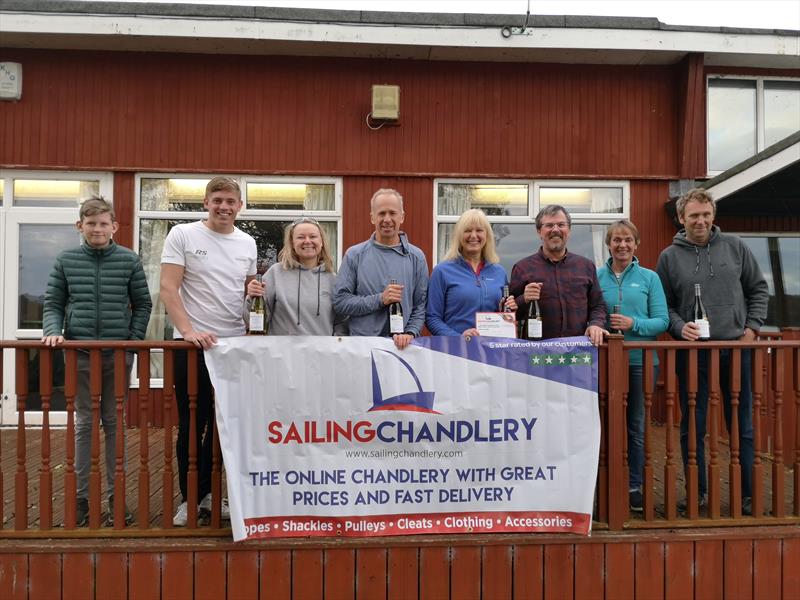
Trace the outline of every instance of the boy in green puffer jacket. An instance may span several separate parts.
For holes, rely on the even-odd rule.
[[[49,278],[44,305],[42,342],[49,347],[59,346],[64,340],[144,340],[152,306],[149,290],[141,262],[137,254],[115,243],[111,238],[118,228],[112,205],[100,197],[94,196],[83,202],[76,225],[81,234],[81,246],[60,253]],[[88,484],[91,458],[92,411],[89,384],[89,353],[81,350],[78,354],[78,386],[75,401],[75,461],[77,476],[77,526],[85,526],[88,520]],[[106,472],[109,503],[109,522],[113,523],[116,422],[116,401],[114,391],[114,354],[110,349],[102,352],[102,392],[100,404],[100,416],[104,432]],[[129,378],[134,354],[126,353],[126,384]],[[125,508],[126,523],[132,522],[132,516]]]

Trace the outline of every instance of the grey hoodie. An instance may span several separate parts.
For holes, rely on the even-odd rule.
[[[334,313],[332,302],[334,275],[326,271],[323,264],[311,270],[303,267],[286,270],[279,262],[270,267],[264,278],[265,291],[266,317],[269,324],[269,335],[347,335],[347,318]]]
[[[707,246],[697,246],[687,239],[685,230],[679,231],[673,238],[672,245],[663,250],[658,260],[656,270],[662,282],[667,301],[670,320],[669,331],[674,338],[681,339],[681,330],[686,323],[694,320],[694,284],[700,283],[703,303],[707,311],[712,339],[731,340],[739,338],[744,332],[745,326],[757,332],[767,318],[768,290],[766,281],[751,251],[739,237],[722,233],[717,226],[713,225]]]

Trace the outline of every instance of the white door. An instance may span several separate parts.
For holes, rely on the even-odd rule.
[[[58,197],[51,192],[60,183],[80,182],[78,188],[83,196],[88,186],[91,193],[109,191],[111,177],[105,174],[63,173],[40,173],[3,171],[3,201],[0,222],[0,259],[2,263],[0,294],[2,309],[0,317],[2,340],[36,340],[42,337],[42,317],[44,297],[48,279],[56,257],[63,250],[79,244],[79,234],[75,226],[78,216],[78,198]],[[16,424],[18,420],[14,352],[6,349],[3,364],[3,386],[0,410],[0,424],[7,425]],[[30,350],[28,358],[28,396],[26,402],[25,422],[30,425],[42,424],[41,401],[39,390],[39,350]],[[63,389],[64,366],[62,352],[56,352],[53,363],[53,394],[51,398],[50,424],[66,424],[66,416]],[[40,189],[37,185],[39,180],[44,184]]]

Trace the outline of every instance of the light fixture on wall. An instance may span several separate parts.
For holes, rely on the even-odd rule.
[[[400,116],[400,87],[396,85],[381,84],[372,86],[371,111],[367,116],[366,120],[367,126],[371,129],[379,129],[386,124],[398,125]]]

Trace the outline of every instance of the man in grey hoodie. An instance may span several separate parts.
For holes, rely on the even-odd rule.
[[[669,331],[674,338],[696,342],[702,335],[694,320],[695,284],[699,284],[710,327],[710,339],[752,341],[766,318],[768,299],[767,283],[751,251],[738,236],[723,234],[713,222],[716,212],[715,200],[704,189],[692,189],[679,199],[676,206],[679,219],[684,228],[674,236],[672,245],[663,250],[658,260],[656,270],[663,284],[668,306],[670,321]],[[741,354],[741,387],[738,410],[739,445],[742,485],[742,513],[751,514],[753,446],[751,375],[751,351],[743,350]],[[708,351],[699,351],[698,356],[698,386],[696,398],[696,457],[699,473],[700,506],[705,506],[707,485],[704,441],[708,399]],[[688,432],[687,353],[679,350],[677,366],[682,417],[680,428],[681,448],[685,469],[688,462]],[[719,379],[723,398],[725,422],[730,431],[732,418],[730,382],[731,349],[720,351]]]
[[[406,234],[399,229],[404,219],[403,200],[401,195],[394,189],[379,189],[373,196],[370,202],[371,221],[375,227],[375,231],[369,239],[348,249],[336,279],[333,304],[336,312],[350,317],[350,335],[390,337],[389,306],[398,301],[401,305],[404,324],[403,332],[391,335],[398,349],[404,349],[415,336],[419,335],[424,324],[428,281],[428,269],[425,257],[421,250],[409,243]]]

